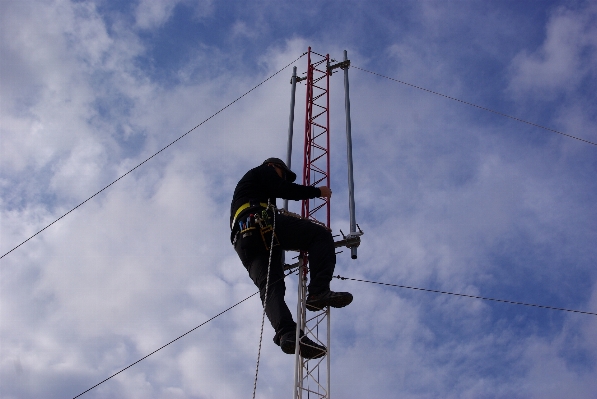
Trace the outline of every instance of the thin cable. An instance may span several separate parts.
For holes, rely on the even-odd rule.
[[[145,359],[171,344],[206,324],[230,310],[237,306],[243,302],[256,295],[259,292],[255,292],[255,293],[238,302],[230,307],[197,326],[189,331],[166,344],[147,355],[126,367],[114,374],[95,385],[83,392],[73,398],[75,399],[90,391],[100,385],[119,374],[130,368]]]
[[[597,313],[575,310],[547,306],[543,305],[531,304],[500,299],[490,298],[449,292],[402,285],[392,284],[352,278],[337,275],[332,277],[342,280],[347,280],[388,286],[435,293],[466,297],[476,299],[487,300],[519,305],[535,307],[553,310],[557,310],[597,316]],[[166,344],[114,374],[76,396],[72,399],[75,399],[81,396],[107,381],[161,350],[192,332],[208,323],[259,293],[258,291],[233,305],[192,329]],[[294,273],[295,269],[292,269],[280,279],[271,284],[272,285]]]
[[[261,321],[261,326],[259,342],[255,376],[254,381],[253,393],[252,398],[255,399],[259,368],[263,334],[264,326],[264,321],[266,312],[266,308],[268,296],[269,283],[271,266],[275,234],[276,214],[276,210],[271,204],[271,200],[272,199],[268,198],[268,205],[267,209],[274,208],[273,213],[273,220],[272,237],[270,245],[269,257],[268,264],[266,280],[266,287],[263,304],[263,309]]]
[[[98,195],[147,162],[180,140],[235,103],[265,83],[297,61],[307,53],[303,53],[303,54],[261,82],[209,117],[158,151],[112,182],[61,216],[7,252],[0,257],[0,260],[9,254],[44,231],[60,220],[62,219]]]
[[[393,284],[372,281],[352,278],[344,277],[339,275],[333,277],[342,280],[348,280],[388,286],[435,293],[471,298],[505,303],[519,305],[541,308],[551,310],[556,310],[577,313],[597,316],[597,313],[554,307],[543,305],[525,303],[521,302],[477,296],[436,290],[415,287]]]
[[[597,143],[564,133],[560,131],[540,125],[506,114],[481,106],[465,101],[440,93],[393,78],[371,71],[352,65],[350,67],[381,77],[406,85],[430,93],[452,100],[496,114],[505,117],[536,127],[552,132],[577,140],[596,146],[597,146]]]
[[[249,296],[233,305],[204,322],[192,329],[173,340],[133,363],[114,374],[95,385],[83,392],[73,398],[75,399],[81,396],[114,377],[161,350],[192,332],[208,323],[254,296],[260,292],[258,291]],[[272,285],[282,280],[286,277],[294,273],[296,271],[292,269],[281,278],[272,283]]]

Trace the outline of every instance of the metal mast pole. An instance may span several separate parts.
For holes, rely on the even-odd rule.
[[[353,161],[352,156],[352,147],[351,126],[350,109],[349,86],[348,70],[349,68],[350,62],[347,57],[347,51],[344,49],[344,57],[342,69],[344,70],[345,105],[346,121],[347,152],[348,174],[349,203],[350,221],[350,231],[349,238],[357,234],[356,229],[355,204],[354,197]],[[351,259],[357,259],[357,246],[354,246],[350,248],[351,250]]]
[[[297,68],[295,65],[293,68],[293,74],[291,80],[291,93],[290,114],[289,118],[288,139],[287,148],[286,163],[289,169],[291,169],[292,150],[293,132],[295,101],[296,86],[297,78],[296,72]],[[283,203],[284,203],[283,207],[288,211],[288,200],[284,199]]]

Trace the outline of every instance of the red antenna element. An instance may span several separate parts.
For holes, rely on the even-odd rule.
[[[306,107],[304,153],[303,180],[304,185],[318,186],[322,185],[330,186],[329,117],[329,55],[325,56],[312,52],[309,47],[308,56],[308,68],[306,82]],[[330,225],[330,204],[328,198],[318,198],[310,200],[304,200],[302,204],[302,216],[314,220],[324,223],[329,229]]]
[[[306,104],[303,179],[303,185],[320,186],[330,186],[329,91],[329,55],[323,55],[313,52],[309,46],[308,53],[308,67],[306,79]],[[328,307],[314,316],[307,317],[305,304],[307,293],[308,257],[305,252],[299,258],[299,279],[297,311],[297,323],[301,330],[315,342],[328,348],[326,355],[311,362],[299,355],[299,334],[297,329],[297,346],[295,350],[295,381],[293,395],[293,399],[302,399],[304,394],[309,397],[330,399],[330,311]],[[301,216],[330,228],[330,199],[325,197],[302,201]]]

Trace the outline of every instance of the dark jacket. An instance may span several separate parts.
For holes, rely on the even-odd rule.
[[[231,208],[230,223],[231,223],[238,208],[244,204],[252,201],[256,203],[268,203],[268,198],[274,206],[276,203],[276,198],[280,198],[292,200],[310,199],[321,196],[321,192],[318,188],[310,186],[305,186],[289,182],[279,177],[274,168],[266,165],[261,165],[248,171],[238,183],[235,190],[231,204]]]

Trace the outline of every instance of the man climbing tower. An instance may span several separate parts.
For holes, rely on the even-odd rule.
[[[276,198],[295,200],[311,199],[317,197],[331,198],[332,192],[328,186],[314,187],[295,184],[296,174],[289,169],[283,161],[277,158],[269,158],[260,165],[248,171],[237,184],[231,204],[231,241],[239,257],[254,283],[259,288],[262,304],[265,300],[268,264],[270,269],[269,283],[265,311],[275,332],[274,341],[287,354],[295,354],[296,325],[284,299],[285,292],[284,273],[282,261],[282,250],[301,250],[309,253],[310,279],[306,304],[308,310],[316,311],[328,306],[339,308],[346,306],[352,302],[353,296],[346,292],[334,292],[329,289],[336,262],[334,243],[331,232],[325,227],[304,219],[278,213],[274,210],[268,209],[268,202],[275,206]],[[300,354],[306,358],[317,358],[326,354],[326,348],[312,341],[300,331]],[[272,229],[274,236],[272,249]]]

